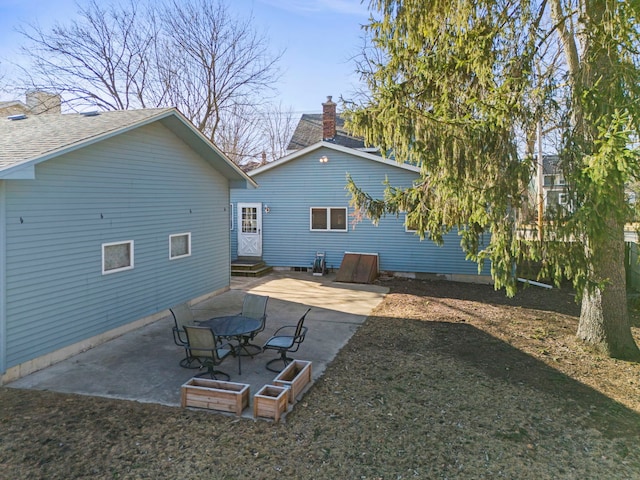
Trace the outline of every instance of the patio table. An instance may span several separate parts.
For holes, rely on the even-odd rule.
[[[199,325],[212,328],[216,336],[231,339],[236,339],[239,343],[234,349],[234,353],[238,358],[238,363],[239,375],[241,375],[241,359],[240,350],[243,348],[242,343],[242,337],[250,334],[260,329],[261,323],[259,319],[237,315],[215,317],[208,320],[198,322]]]

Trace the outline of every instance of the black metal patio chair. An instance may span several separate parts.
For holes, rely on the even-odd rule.
[[[188,348],[187,349],[188,343],[184,327],[187,326],[195,326],[196,324],[191,310],[187,303],[182,303],[169,309],[174,319],[174,325],[172,329],[174,342],[177,345],[185,348],[185,358],[179,361],[179,365],[184,368],[194,369],[199,368],[202,366],[201,362],[196,358],[190,356]]]
[[[263,349],[258,345],[251,343],[259,333],[265,329],[267,315],[266,310],[269,297],[249,293],[244,296],[242,310],[239,315],[246,317],[257,319],[260,321],[260,327],[249,335],[245,336],[242,336],[241,350],[247,352],[248,355],[253,356],[249,349],[250,348],[256,349],[256,353],[260,353]]]
[[[215,368],[227,357],[235,352],[232,345],[228,343],[221,343],[216,336],[214,330],[208,327],[192,326],[185,326],[184,328],[187,338],[188,343],[187,347],[190,357],[199,359],[202,368],[207,368],[207,371],[195,376],[198,377],[209,375],[213,380],[222,375],[227,381],[231,378],[228,374]]]
[[[293,359],[287,356],[288,353],[296,352],[305,338],[307,332],[307,328],[304,324],[305,319],[311,308],[308,308],[306,312],[301,316],[296,325],[289,325],[278,328],[274,333],[272,337],[268,339],[262,347],[263,351],[271,349],[278,352],[280,356],[267,362],[266,367],[269,371],[278,373],[282,370],[271,366],[278,361],[283,361],[283,368],[287,366]]]

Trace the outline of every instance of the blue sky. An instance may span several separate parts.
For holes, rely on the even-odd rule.
[[[282,80],[278,85],[279,95],[277,99],[286,107],[291,106],[295,112],[321,112],[321,103],[330,95],[336,100],[342,95],[348,97],[358,80],[350,60],[362,47],[362,33],[361,25],[366,23],[369,16],[367,9],[368,0],[363,4],[358,0],[227,0],[232,12],[245,16],[252,14],[257,28],[266,31],[274,50],[286,50],[279,66],[283,72]],[[19,45],[23,39],[14,29],[22,22],[36,22],[44,26],[58,22],[63,23],[76,14],[75,0],[0,0],[0,71],[7,71],[9,61],[19,61]],[[0,92],[0,100],[8,100],[7,95]],[[86,0],[78,0],[82,4]]]

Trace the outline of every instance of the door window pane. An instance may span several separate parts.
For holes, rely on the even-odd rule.
[[[242,207],[242,233],[257,233],[257,208],[253,207]]]

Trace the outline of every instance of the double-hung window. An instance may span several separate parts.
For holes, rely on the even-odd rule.
[[[310,207],[310,231],[338,231],[345,232],[348,230],[347,225],[347,207]]]

